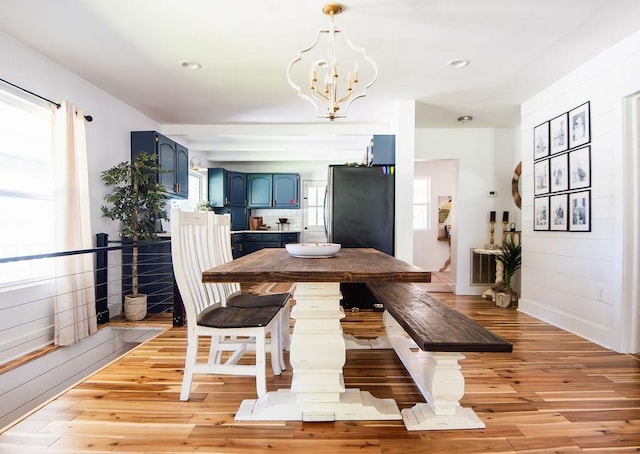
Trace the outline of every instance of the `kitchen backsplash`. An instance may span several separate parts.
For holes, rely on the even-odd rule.
[[[302,222],[302,210],[286,209],[252,209],[250,212],[250,216],[258,217],[262,217],[265,225],[269,226],[271,231],[278,231],[279,223],[279,218],[287,218],[288,222],[288,226],[284,226],[283,230],[294,231],[292,230],[300,231]]]

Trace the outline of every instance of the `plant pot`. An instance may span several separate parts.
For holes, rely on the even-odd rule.
[[[147,313],[147,294],[141,294],[136,296],[128,295],[125,296],[124,308],[125,318],[130,321],[139,321],[144,319]]]
[[[510,306],[511,304],[512,295],[510,293],[498,292],[495,295],[495,302],[496,306],[505,308]]]

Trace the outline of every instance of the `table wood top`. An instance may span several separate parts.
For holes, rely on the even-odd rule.
[[[202,282],[228,282],[251,283],[276,282],[335,282],[358,283],[393,282],[430,282],[432,273],[371,248],[343,248],[332,258],[297,258],[289,255],[284,248],[266,248],[203,272]]]

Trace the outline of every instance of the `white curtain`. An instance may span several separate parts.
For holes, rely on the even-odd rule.
[[[55,185],[54,189],[55,231],[56,249],[60,251],[88,249],[94,247],[91,233],[88,173],[84,113],[65,100],[55,114],[54,122],[53,167]],[[80,254],[56,258],[56,280],[55,325],[54,341],[56,345],[69,345],[97,331],[94,282],[94,254]]]

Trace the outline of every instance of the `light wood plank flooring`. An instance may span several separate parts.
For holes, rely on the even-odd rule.
[[[514,343],[514,353],[468,354],[462,362],[467,389],[462,404],[473,408],[488,427],[480,430],[406,432],[402,421],[314,422],[235,422],[234,413],[243,399],[256,397],[252,378],[213,376],[196,376],[190,402],[178,400],[186,344],[184,328],[173,328],[142,345],[61,395],[0,435],[0,453],[89,452],[183,453],[188,452],[227,453],[386,453],[505,453],[638,452],[640,448],[640,362],[637,355],[617,354],[520,313],[515,308],[501,309],[480,298],[441,293],[436,296]],[[344,371],[346,386],[361,388],[379,397],[396,399],[401,409],[423,400],[393,350],[349,350]],[[344,332],[361,337],[384,335],[380,312],[348,313],[343,322]],[[268,388],[288,387],[291,377],[290,370],[280,377],[268,377]]]

